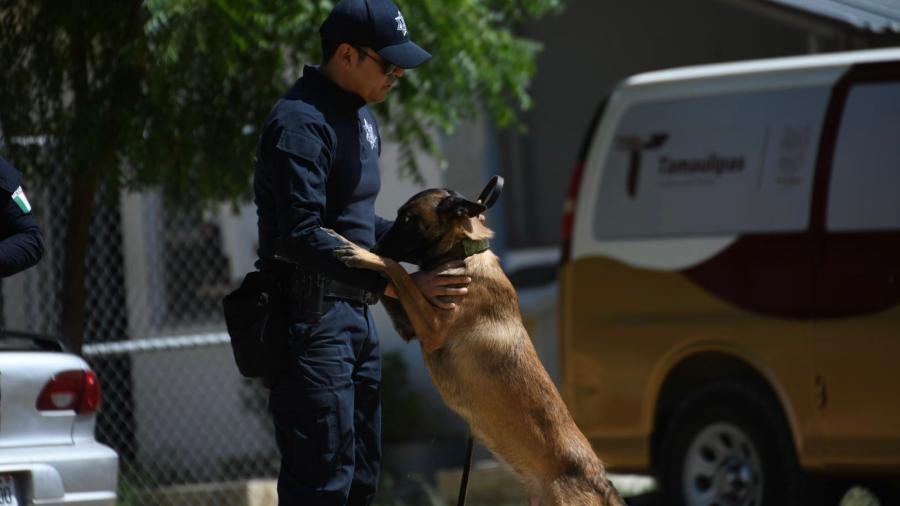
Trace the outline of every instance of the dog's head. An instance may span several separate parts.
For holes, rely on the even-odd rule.
[[[427,189],[413,196],[400,208],[393,226],[374,247],[373,252],[396,260],[419,264],[430,258],[435,258],[448,251],[458,242],[465,239],[476,240],[487,239],[493,235],[491,231],[481,223],[477,216],[487,209],[484,205],[469,200],[457,192],[444,189]]]

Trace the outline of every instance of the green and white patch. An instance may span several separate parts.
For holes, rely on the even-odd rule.
[[[21,186],[20,185],[12,195],[12,199],[18,206],[24,214],[28,214],[32,208]]]

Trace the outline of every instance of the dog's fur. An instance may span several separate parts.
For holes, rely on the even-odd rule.
[[[497,257],[488,250],[465,258],[465,274],[472,279],[467,295],[459,298],[455,310],[442,310],[430,304],[403,267],[391,259],[425,261],[438,259],[460,241],[488,239],[493,233],[477,219],[484,207],[445,190],[433,189],[419,193],[402,207],[392,230],[375,249],[379,254],[367,251],[343,239],[344,245],[335,250],[335,256],[348,266],[375,270],[386,274],[397,289],[402,309],[385,302],[400,334],[407,340],[415,336],[421,340],[426,367],[445,402],[468,422],[474,436],[515,471],[523,482],[531,505],[576,505],[619,506],[625,504],[607,478],[602,464],[573,420],[551,380],[539,360],[522,321],[514,288],[500,267]]]

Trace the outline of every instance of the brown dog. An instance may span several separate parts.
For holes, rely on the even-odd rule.
[[[416,335],[421,340],[425,363],[433,381],[447,405],[467,421],[476,439],[509,465],[522,479],[532,505],[625,505],[607,478],[602,464],[574,422],[538,357],[521,319],[516,292],[486,243],[493,233],[477,219],[485,207],[446,190],[434,189],[418,193],[401,208],[394,226],[372,253],[334,234],[346,243],[335,250],[335,256],[348,266],[375,270],[384,273],[395,284],[402,307],[384,301],[399,332],[407,341]],[[467,296],[461,298],[454,310],[442,310],[431,305],[402,266],[392,259],[418,262],[425,268],[458,258],[465,258],[465,274],[472,278]]]

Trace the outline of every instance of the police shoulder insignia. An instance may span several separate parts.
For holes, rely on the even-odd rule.
[[[376,144],[377,140],[374,130],[371,124],[370,125],[366,119],[367,118],[363,118],[363,127],[366,138],[370,145],[370,149],[374,149]]]
[[[24,214],[28,214],[32,209],[30,204],[21,186],[19,186],[11,196],[12,199],[18,206],[23,213]]]

